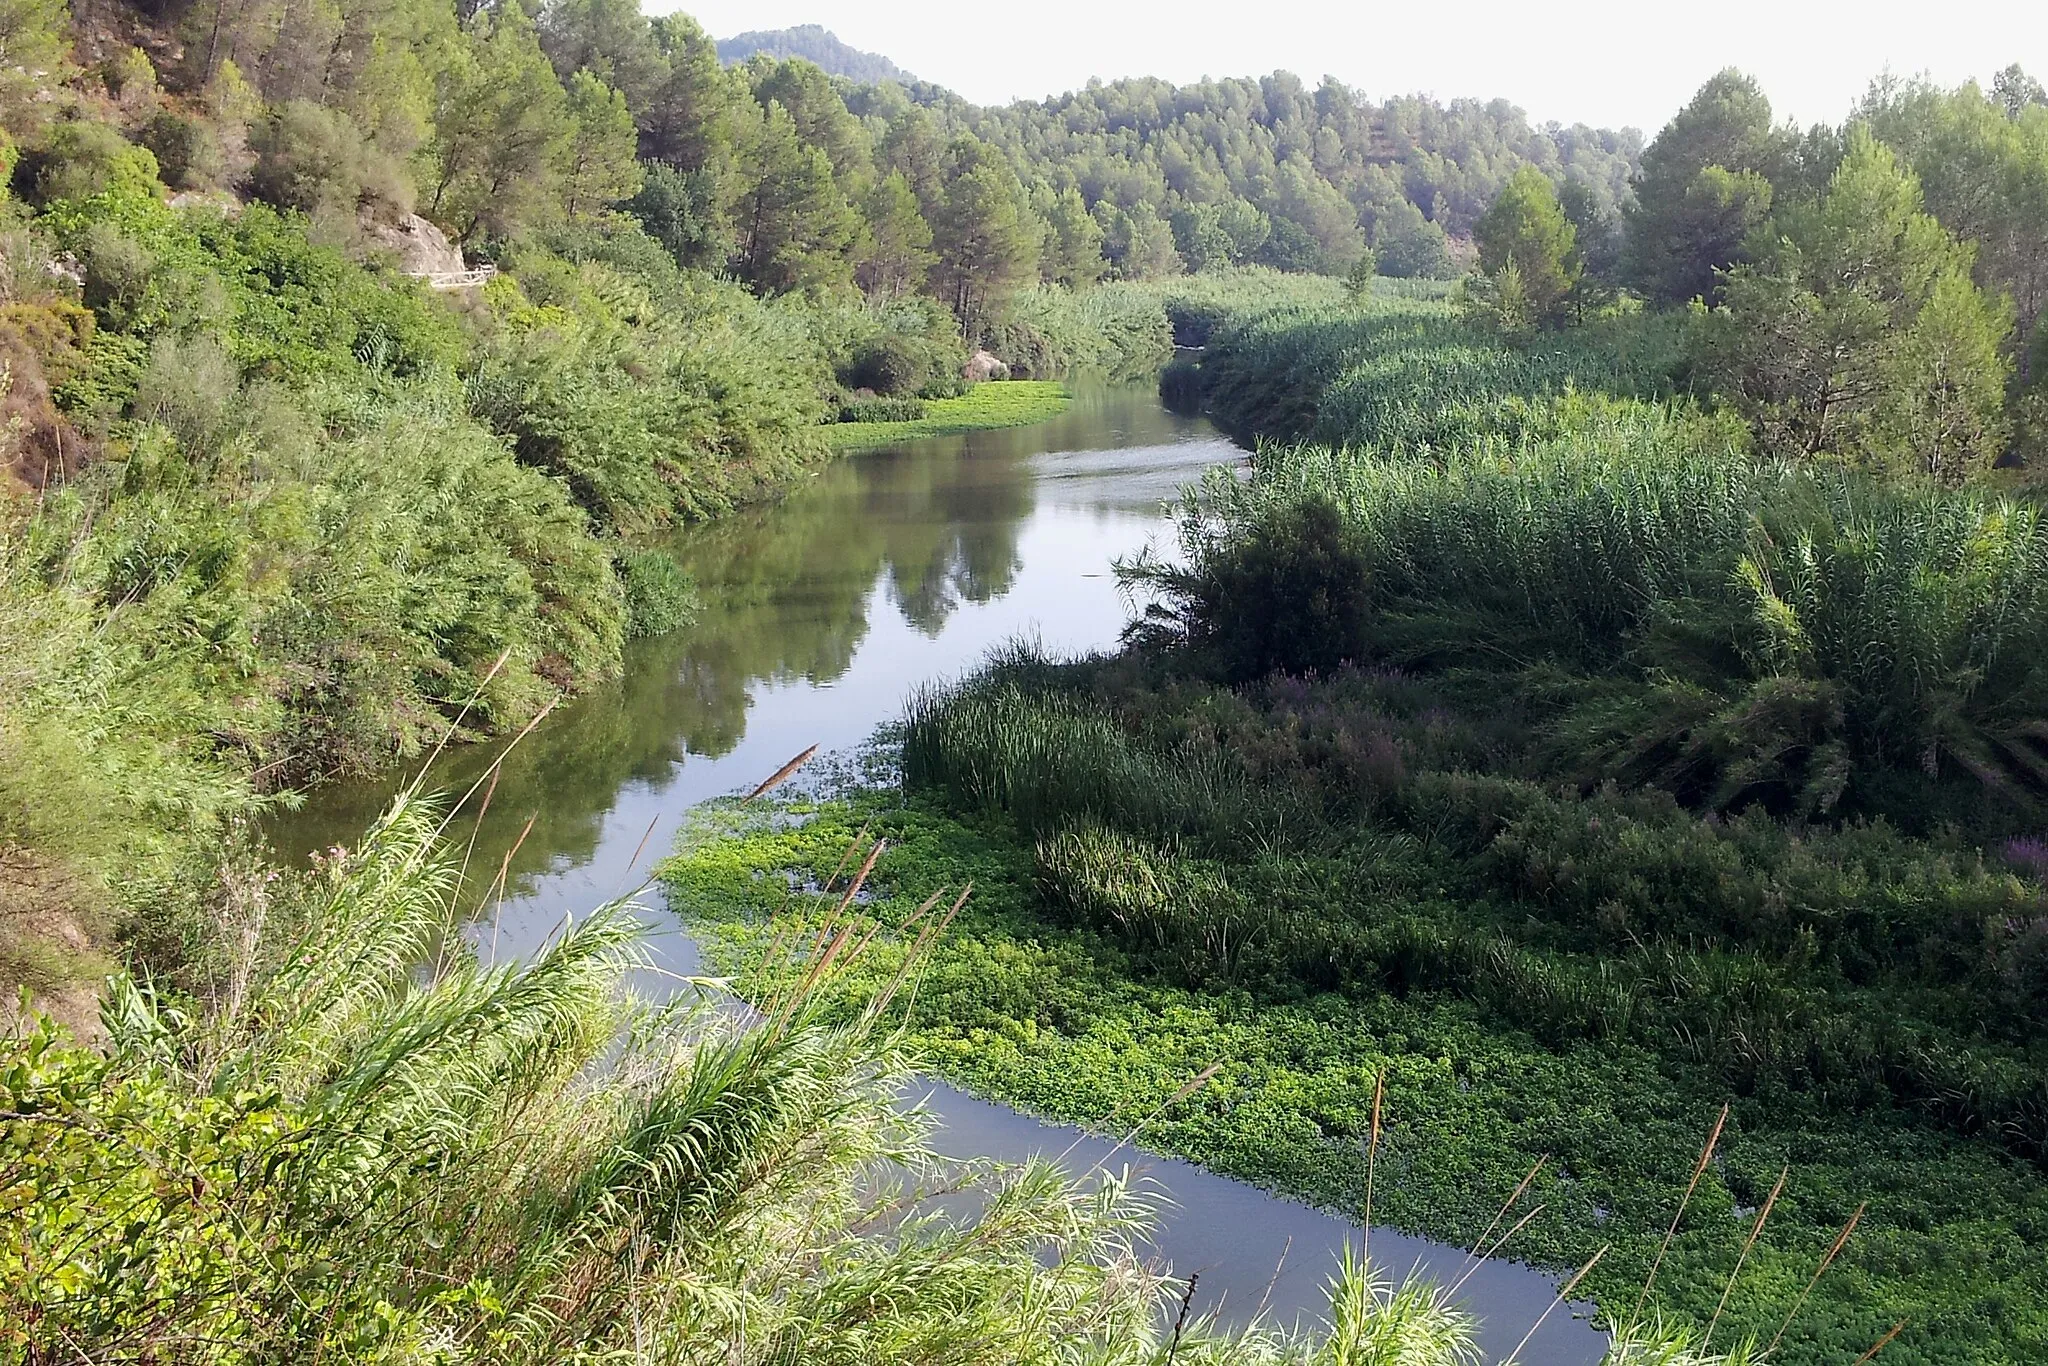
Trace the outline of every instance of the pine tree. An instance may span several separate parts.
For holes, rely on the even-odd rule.
[[[539,17],[539,40],[565,87],[578,71],[587,71],[621,93],[630,108],[645,109],[670,73],[669,65],[637,0],[549,0]]]
[[[693,19],[683,14],[671,14],[655,20],[650,31],[666,62],[668,70],[645,104],[633,109],[640,134],[640,155],[647,160],[661,162],[684,172],[711,171],[715,173],[731,156],[734,144],[734,117],[746,94],[736,78],[721,68],[713,41]]]
[[[891,299],[915,292],[938,257],[932,250],[933,235],[920,210],[917,198],[901,171],[892,171],[875,185],[866,198],[865,213],[871,243],[856,273],[857,282],[871,298]]]
[[[561,170],[564,211],[571,218],[587,217],[635,194],[641,186],[641,170],[635,158],[636,129],[624,95],[585,69],[574,72],[567,85],[567,109],[573,131],[563,144]]]
[[[1576,234],[1548,177],[1532,167],[1523,167],[1509,181],[1475,228],[1482,272],[1491,278],[1512,265],[1532,323],[1550,326],[1562,322],[1583,268],[1576,249]]]
[[[1022,187],[1001,155],[979,141],[962,139],[947,151],[951,178],[945,185],[942,206],[932,225],[937,259],[930,276],[933,292],[953,310],[971,342],[991,316],[996,302],[1036,269],[1040,232],[1025,210]]]
[[[1793,454],[1834,454],[1956,483],[2001,455],[2006,434],[2001,406],[2009,365],[2003,347],[2012,327],[2009,309],[1985,296],[1969,279],[1973,253],[1923,210],[1920,185],[1889,148],[1859,128],[1819,204],[1787,214],[1760,259],[1728,270],[1706,369],[1751,420],[1767,448]]]
[[[1047,215],[1048,228],[1047,247],[1042,269],[1047,280],[1074,288],[1082,288],[1098,283],[1105,270],[1102,232],[1077,188],[1069,187],[1052,200]]]
[[[849,251],[862,225],[834,181],[831,163],[823,149],[803,143],[790,113],[771,100],[742,155],[742,173],[748,186],[736,209],[735,272],[765,293],[828,290],[852,282]]]
[[[558,169],[576,133],[565,93],[541,49],[532,23],[516,5],[482,12],[472,21],[466,49],[444,77],[435,120],[435,136],[426,153],[435,175],[426,212],[465,242],[484,234],[501,235],[560,210]]]
[[[1740,261],[1744,242],[1771,210],[1774,181],[1785,176],[1791,151],[1789,137],[1774,130],[1770,105],[1753,79],[1729,68],[1710,79],[1643,153],[1641,170],[1635,181],[1637,204],[1627,219],[1631,278],[1654,302],[1683,303],[1692,298],[1714,299],[1718,272]]]

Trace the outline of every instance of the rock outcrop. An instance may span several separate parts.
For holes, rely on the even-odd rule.
[[[986,350],[977,350],[963,369],[963,378],[976,382],[1008,379],[1010,375],[1010,366]]]
[[[392,252],[399,258],[401,268],[408,274],[427,276],[462,273],[467,269],[462,253],[438,227],[416,214],[409,214],[394,223],[377,220],[365,211],[358,220],[361,230],[370,245]]]

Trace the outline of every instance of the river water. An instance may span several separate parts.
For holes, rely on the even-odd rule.
[[[634,889],[669,848],[693,804],[749,788],[810,745],[848,752],[897,715],[918,684],[960,676],[1002,642],[1031,633],[1056,653],[1111,646],[1126,618],[1111,561],[1168,536],[1160,505],[1205,469],[1243,455],[1202,420],[1168,413],[1148,389],[1085,389],[1064,416],[1040,426],[919,442],[838,461],[780,503],[689,532],[676,546],[704,601],[698,620],[680,633],[630,646],[622,679],[561,708],[508,754],[470,856],[471,872],[506,870],[505,895],[479,914],[475,933],[495,951],[518,953],[540,944],[570,914]],[[1198,1307],[1239,1325],[1263,1309],[1268,1322],[1314,1321],[1342,1246],[1361,1237],[1355,1222],[1155,1154],[1123,1150],[1114,1163],[1134,1163],[1169,1201],[1153,1244],[1178,1274],[1200,1272]],[[1069,1150],[1077,1171],[1093,1170],[1114,1145],[930,1082],[941,1151],[1011,1160]],[[1501,1361],[1554,1299],[1556,1278],[1497,1259],[1469,1274],[1461,1298],[1479,1318],[1488,1361]],[[322,789],[273,833],[288,856],[354,839],[407,774]],[[1519,1355],[1529,1366],[1581,1366],[1598,1360],[1606,1343],[1581,1304],[1558,1307]],[[1467,1272],[1463,1250],[1375,1228],[1372,1258],[1394,1275],[1416,1267],[1448,1284]],[[428,775],[429,788],[460,792],[488,767],[501,745],[451,750]],[[654,951],[670,971],[693,970],[695,949],[670,915],[654,915]]]

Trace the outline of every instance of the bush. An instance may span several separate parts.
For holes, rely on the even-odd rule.
[[[100,74],[107,93],[127,111],[146,109],[156,101],[160,93],[160,84],[154,67],[147,54],[137,47],[129,46],[109,57],[100,65]]]
[[[232,358],[216,338],[201,335],[188,341],[160,335],[151,348],[149,362],[141,375],[132,406],[137,419],[161,423],[174,433],[185,450],[194,456],[212,453],[231,404],[239,392],[239,375]]]
[[[249,189],[254,195],[274,205],[310,213],[321,210],[353,215],[359,205],[377,205],[399,213],[411,211],[412,189],[398,163],[369,144],[349,115],[307,100],[289,100],[274,109],[251,130],[251,146],[257,160],[250,174]]]
[[[139,329],[154,320],[151,295],[157,261],[143,244],[111,224],[93,224],[77,243],[85,275],[82,294],[85,304],[116,330]]]
[[[13,178],[35,202],[80,201],[111,192],[155,193],[159,187],[157,161],[148,149],[131,144],[111,125],[86,121],[59,123],[17,163]]]
[[[716,177],[709,169],[683,173],[660,161],[641,162],[643,177],[640,190],[622,206],[639,221],[645,232],[665,249],[683,267],[710,269],[721,267],[731,250],[730,231],[718,214]]]
[[[1007,301],[982,338],[984,346],[1008,365],[1014,378],[1052,378],[1078,372],[1098,372],[1113,378],[1129,378],[1149,373],[1172,355],[1172,334],[1156,287],[1113,283],[1079,293],[1050,285],[1023,290]]]
[[[832,360],[836,378],[842,388],[889,397],[906,397],[942,387],[960,375],[967,359],[957,325],[950,313],[929,299],[907,298],[880,304],[869,303],[857,306],[815,303],[805,308],[805,325]]]
[[[918,346],[909,338],[897,333],[886,333],[864,343],[856,350],[852,362],[841,375],[841,382],[853,389],[864,389],[888,398],[917,394],[935,379],[935,358],[930,348]]]
[[[205,189],[217,186],[225,175],[226,158],[215,130],[206,122],[168,109],[155,114],[143,128],[139,139],[155,156],[165,182],[175,189]]]
[[[616,552],[615,559],[623,589],[625,609],[625,632],[628,638],[644,638],[668,634],[687,623],[696,613],[698,602],[691,578],[670,553],[657,549],[627,549]]]
[[[1366,647],[1370,569],[1363,542],[1331,503],[1315,499],[1274,511],[1186,571],[1160,571],[1170,604],[1165,610],[1185,643],[1211,660],[1226,680],[1248,681],[1276,671],[1291,674],[1327,672],[1362,655]]]
[[[628,259],[624,249],[576,262],[531,246],[513,256],[495,296],[504,304],[503,326],[478,357],[468,386],[472,411],[511,442],[522,461],[560,477],[601,524],[633,531],[717,514],[783,485],[825,453],[821,431],[831,379],[801,313],[754,300],[738,287],[674,273],[664,279],[635,276],[610,261]],[[636,229],[630,237],[653,247]]]

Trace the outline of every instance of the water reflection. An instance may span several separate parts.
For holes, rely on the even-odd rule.
[[[567,704],[506,756],[475,839],[470,868],[493,879],[511,850],[507,928],[543,931],[563,913],[625,889],[658,853],[689,804],[755,781],[810,744],[853,746],[894,715],[913,686],[968,670],[989,648],[1021,632],[1039,632],[1051,646],[1085,650],[1113,641],[1124,617],[1109,565],[1160,532],[1159,505],[1205,467],[1240,455],[1201,421],[1166,413],[1148,390],[1085,390],[1066,414],[1047,425],[923,442],[837,462],[783,501],[679,536],[673,548],[696,580],[704,610],[688,630],[630,646],[620,681]],[[322,789],[303,812],[279,818],[272,836],[287,857],[355,838],[406,773]],[[429,786],[457,794],[475,783],[504,747],[490,744],[449,752],[430,770]]]

